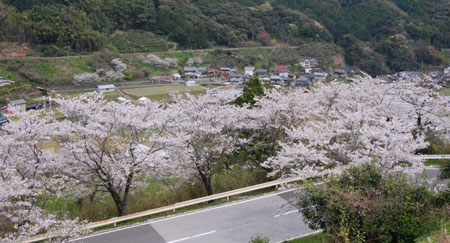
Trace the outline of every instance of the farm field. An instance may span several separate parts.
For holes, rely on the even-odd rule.
[[[440,91],[441,94],[446,96],[450,96],[450,88],[445,88]]]
[[[188,92],[193,95],[204,94],[207,89],[201,86],[193,86],[189,87],[182,85],[168,85],[166,86],[154,86],[125,89],[122,89],[122,91],[128,94],[137,98],[144,96],[153,100],[167,100],[170,96],[170,94],[178,92],[180,93],[184,93]]]

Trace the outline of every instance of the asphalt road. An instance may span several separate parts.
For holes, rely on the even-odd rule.
[[[288,239],[308,234],[312,232],[304,222],[296,207],[289,203],[294,197],[293,189],[288,191],[271,194],[260,197],[213,207],[193,212],[181,214],[165,218],[157,219],[140,224],[99,233],[75,240],[74,242],[97,243],[120,243],[124,242],[131,243],[138,243],[142,242],[149,243],[173,243],[177,242],[188,243],[195,243],[210,242],[219,243],[228,243],[248,242],[250,238],[259,235],[270,238],[271,242],[279,242]]]
[[[80,243],[117,243],[121,242],[138,243],[142,242],[161,243],[198,243],[206,242],[223,243],[248,242],[250,238],[259,235],[267,237],[273,242],[280,242],[289,239],[307,235],[313,233],[303,221],[301,214],[292,202],[295,197],[294,189],[276,193],[254,198],[213,207],[197,211],[180,214],[164,218],[155,219],[147,222],[135,225],[97,233],[72,241]],[[439,172],[438,168],[429,167],[422,173],[418,173],[414,176],[419,180],[424,176],[429,180],[430,186],[436,185]]]

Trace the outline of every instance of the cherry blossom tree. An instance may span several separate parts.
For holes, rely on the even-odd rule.
[[[426,130],[432,130],[432,131],[448,135],[450,128],[450,106],[448,102],[448,98],[442,96],[436,91],[438,87],[434,85],[430,85],[427,75],[423,77],[414,77],[407,79],[403,78],[392,84],[395,96],[398,97],[399,103],[403,104],[400,109],[394,110],[405,119],[412,119],[416,120],[417,132],[426,132]]]
[[[0,238],[1,242],[16,242],[24,240],[43,231],[52,236],[54,241],[63,241],[87,233],[83,225],[77,219],[69,220],[62,217],[49,214],[43,208],[49,197],[61,196],[65,193],[63,180],[54,176],[54,166],[57,162],[55,154],[52,150],[42,148],[42,144],[48,139],[53,119],[48,119],[43,113],[37,112],[20,114],[18,122],[13,122],[3,127],[3,131],[0,131],[0,214],[3,223]]]
[[[400,92],[395,85],[382,83],[378,80],[363,78],[352,84],[337,83],[320,84],[306,95],[295,90],[296,96],[304,96],[308,98],[309,107],[302,105],[305,109],[298,114],[300,122],[287,127],[288,141],[281,143],[283,149],[277,156],[266,161],[263,165],[274,170],[272,174],[291,175],[300,175],[305,177],[322,176],[331,173],[340,173],[349,167],[356,166],[366,163],[372,163],[384,169],[396,169],[417,171],[423,168],[423,163],[414,156],[417,151],[427,146],[424,134],[416,133],[417,122],[414,117],[405,115],[414,110],[414,106],[406,107],[408,109],[399,111],[399,106],[389,101],[396,92]],[[440,120],[448,119],[448,107],[442,103],[429,101],[429,104],[441,104],[433,109],[440,111]],[[414,89],[414,83],[410,83],[409,89]],[[417,94],[416,99],[420,99],[421,94]],[[409,162],[413,166],[406,166]],[[282,100],[281,96],[278,101]]]
[[[91,190],[98,189],[110,194],[116,205],[119,215],[125,215],[128,197],[132,189],[146,187],[146,179],[156,175],[162,176],[166,172],[170,172],[171,164],[166,162],[168,158],[164,151],[170,140],[166,132],[166,120],[164,110],[160,108],[160,104],[151,102],[139,106],[129,103],[106,102],[101,95],[90,94],[69,100],[59,99],[55,100],[59,105],[59,110],[68,119],[58,124],[58,128],[54,130],[53,135],[63,147],[58,153],[61,163],[58,169],[63,175],[86,188]]]
[[[179,95],[174,97],[174,103],[168,106],[171,116],[171,126],[170,131],[177,139],[170,150],[171,158],[175,160],[179,171],[183,173],[187,177],[194,176],[202,182],[208,195],[213,195],[212,176],[222,170],[229,155],[236,150],[238,145],[245,144],[248,140],[242,139],[238,136],[238,131],[254,124],[247,117],[246,113],[249,109],[237,107],[231,103],[235,97],[222,96],[224,97],[215,97],[210,94],[198,97],[199,98],[189,95],[183,96]]]

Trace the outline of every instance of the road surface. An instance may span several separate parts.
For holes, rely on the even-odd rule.
[[[437,159],[441,160],[446,159],[450,159],[450,155],[418,155],[418,157],[420,157],[424,159]]]
[[[123,242],[138,243],[142,242],[163,243],[174,243],[215,242],[219,243],[236,242],[248,242],[250,238],[259,235],[270,238],[271,242],[281,242],[288,239],[301,237],[313,233],[304,222],[293,202],[295,188],[287,191],[275,193],[241,201],[213,207],[197,211],[152,220],[144,223],[97,233],[72,241],[79,243],[110,243]],[[438,182],[439,168],[429,167],[424,172],[415,174],[416,179],[427,178],[431,187],[435,186]]]
[[[117,243],[121,242],[134,243],[147,242],[156,243],[173,243],[177,242],[188,243],[200,243],[205,242],[224,243],[228,243],[248,242],[250,238],[259,235],[270,238],[271,242],[280,242],[284,240],[308,234],[312,232],[304,222],[296,207],[289,203],[294,197],[294,190],[271,194],[260,197],[213,207],[206,209],[153,220],[140,224],[98,233],[82,238],[73,241],[73,242],[96,243]]]

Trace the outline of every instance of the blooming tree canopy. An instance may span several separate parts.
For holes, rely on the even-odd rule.
[[[62,122],[58,123],[58,128],[54,130],[53,135],[63,147],[58,153],[60,161],[59,171],[68,178],[92,190],[96,189],[109,192],[116,205],[119,215],[123,215],[126,210],[127,201],[130,191],[134,187],[146,187],[145,181],[138,181],[137,178],[148,178],[153,175],[169,170],[170,163],[165,163],[167,157],[163,152],[169,140],[165,133],[167,120],[164,112],[157,103],[149,102],[140,106],[129,103],[106,102],[100,95],[90,94],[71,100],[57,99],[56,102],[60,105],[59,109],[67,119]]]
[[[238,137],[238,130],[251,125],[246,117],[247,109],[234,106],[232,103],[234,97],[216,97],[209,94],[197,98],[191,95],[183,96],[174,96],[174,103],[168,106],[171,116],[170,131],[177,138],[170,151],[171,157],[176,163],[179,171],[184,173],[187,177],[193,175],[202,182],[208,195],[213,194],[212,181],[212,176],[223,168],[228,155],[237,149],[237,145],[245,143],[247,141]]]
[[[423,163],[414,156],[417,151],[424,148],[428,145],[424,134],[417,132],[417,116],[418,106],[413,104],[420,104],[421,117],[426,115],[437,119],[429,119],[434,126],[443,129],[448,134],[448,126],[445,121],[449,118],[449,108],[436,93],[428,97],[425,102],[411,102],[403,101],[399,103],[390,102],[397,96],[405,98],[407,93],[414,99],[421,99],[422,95],[430,92],[425,88],[416,86],[414,82],[398,84],[388,84],[368,78],[363,78],[354,83],[348,84],[340,83],[320,84],[305,94],[294,90],[297,95],[307,97],[308,105],[297,105],[297,109],[304,107],[305,109],[291,113],[299,119],[293,119],[303,122],[287,126],[289,140],[282,143],[282,150],[277,156],[266,161],[263,166],[273,169],[272,174],[279,174],[283,176],[296,175],[307,177],[320,176],[332,173],[340,173],[348,167],[360,165],[366,163],[374,163],[381,168],[418,171],[423,168]],[[288,106],[281,95],[278,99],[271,96],[270,101],[287,110]],[[416,96],[409,91],[416,90]],[[267,102],[264,97],[260,102]],[[292,100],[298,99],[293,95]]]
[[[42,113],[35,112],[20,115],[20,121],[6,125],[1,133],[0,146],[0,216],[3,223],[0,233],[0,242],[15,242],[23,240],[35,235],[43,230],[48,234],[54,236],[54,240],[62,240],[78,236],[87,233],[77,219],[69,220],[46,213],[43,208],[43,203],[51,196],[60,196],[65,192],[64,183],[60,178],[56,177],[54,167],[57,162],[55,154],[52,150],[42,148],[43,142],[47,140],[52,126],[51,119],[47,119]]]

